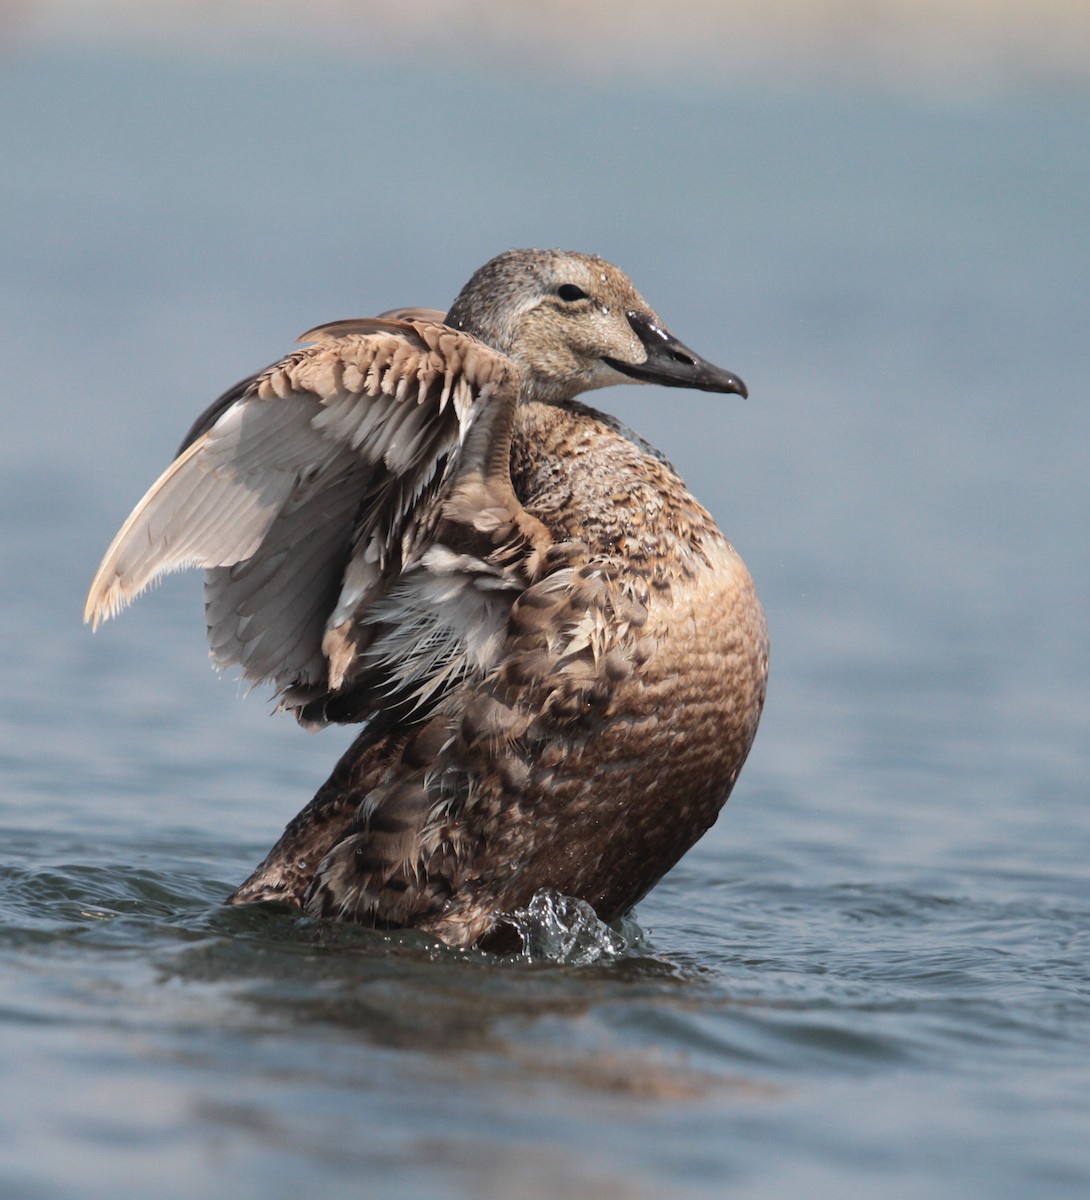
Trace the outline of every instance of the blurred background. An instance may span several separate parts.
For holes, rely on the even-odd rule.
[[[1057,1],[649,2],[212,3],[5,0],[0,7],[0,312],[7,333],[0,463],[0,634],[8,702],[0,715],[3,983],[0,1064],[12,1118],[0,1141],[4,1195],[334,1195],[365,1179],[387,1196],[1083,1196],[1090,1185],[1087,1029],[1090,524],[1090,7]],[[326,941],[288,918],[223,916],[217,901],[245,876],[329,771],[351,731],[309,737],[207,668],[198,577],[175,577],[93,638],[79,623],[86,586],[111,537],[206,403],[318,323],[406,304],[445,307],[478,264],[519,244],[591,250],[619,264],[685,343],[746,379],[749,401],[627,386],[591,398],[665,451],[747,560],[768,612],[774,657],[768,707],[751,760],[718,826],[639,909],[645,949],[609,969],[480,968],[371,938]]]

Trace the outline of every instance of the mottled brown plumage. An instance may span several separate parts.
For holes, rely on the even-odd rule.
[[[368,722],[331,777],[231,901],[285,900],[317,915],[387,927],[417,926],[456,946],[501,941],[503,919],[544,887],[587,900],[608,921],[634,905],[714,822],[749,751],[764,701],[768,643],[761,609],[742,561],[662,456],[610,418],[574,401],[576,394],[627,379],[744,393],[741,383],[676,342],[620,270],[588,255],[512,250],[477,271],[441,324],[431,310],[408,310],[312,330],[317,342],[229,392],[194,426],[188,445],[122,528],[91,589],[88,617],[108,616],[163,571],[192,563],[206,567],[209,628],[215,659],[276,683],[285,705],[306,723]]]

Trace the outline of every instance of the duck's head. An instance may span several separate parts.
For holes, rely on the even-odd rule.
[[[602,259],[577,252],[523,249],[506,251],[481,267],[464,287],[446,317],[446,323],[470,333],[511,358],[520,370],[523,398],[559,402],[589,390],[632,380],[746,396],[745,386],[737,376],[702,359],[672,335],[622,271]]]

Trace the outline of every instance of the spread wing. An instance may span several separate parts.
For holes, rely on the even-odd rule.
[[[433,312],[401,310],[396,316],[338,323],[311,331],[300,340],[318,340],[223,395],[195,424],[178,456],[135,508],[110,546],[91,586],[84,617],[95,625],[120,610],[163,574],[190,566],[205,567],[207,621],[213,658],[221,667],[239,665],[248,680],[272,680],[292,705],[344,687],[363,648],[360,637],[345,634],[409,564],[435,520],[436,500],[477,460],[499,461],[488,449],[492,435],[509,437],[510,414],[518,395],[518,375],[509,360],[468,336],[429,319]]]

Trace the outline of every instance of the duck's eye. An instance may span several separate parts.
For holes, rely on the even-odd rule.
[[[557,294],[559,298],[567,302],[574,302],[588,298],[588,294],[576,285],[572,284],[562,284],[557,289]]]

